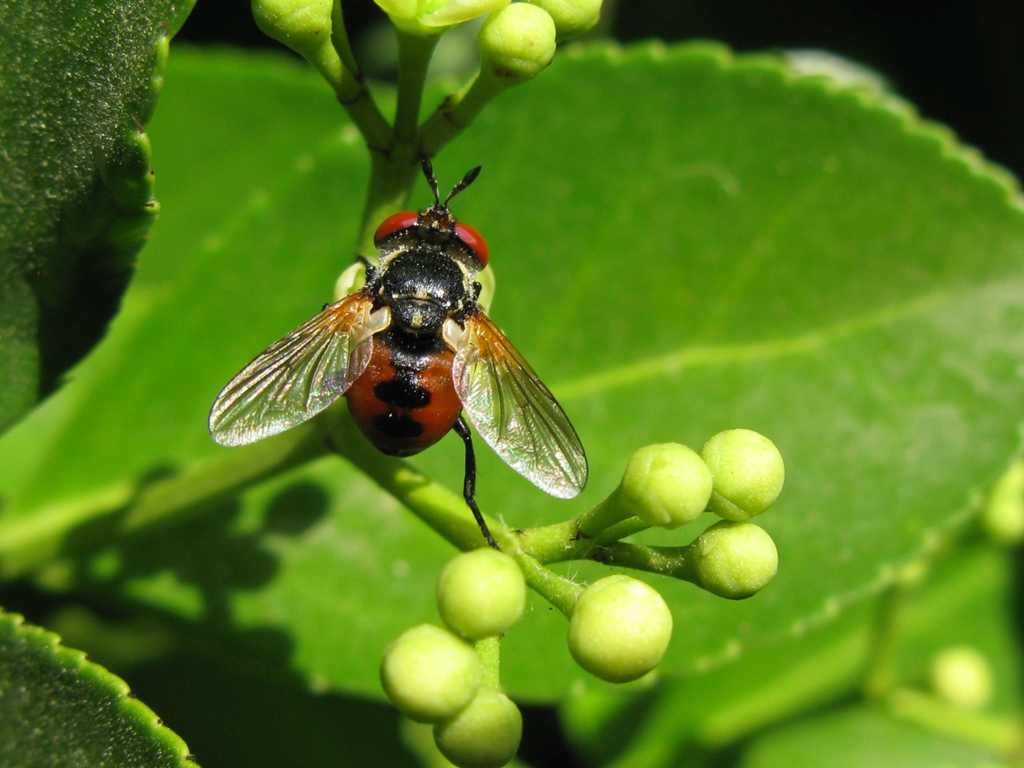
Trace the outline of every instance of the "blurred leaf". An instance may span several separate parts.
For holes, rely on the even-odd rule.
[[[898,720],[881,711],[867,707],[857,707],[827,714],[804,721],[759,740],[738,764],[742,768],[779,768],[799,765],[803,768],[932,768],[936,766],[956,766],[960,768],[992,768],[999,765],[992,753],[981,748],[949,738],[939,737],[925,729]]]
[[[56,635],[23,623],[20,616],[0,612],[0,763],[8,768],[64,767],[155,768],[162,766],[195,766],[186,746],[175,734],[163,726],[155,714],[130,694],[127,684],[104,669],[86,660],[85,653],[62,647]]]
[[[790,637],[747,652],[735,662],[701,675],[666,681],[652,688],[618,689],[601,683],[579,688],[563,707],[563,721],[571,742],[594,764],[639,767],[671,764],[677,756],[698,748],[719,749],[776,723],[809,712],[818,712],[858,694],[873,658],[873,635],[879,606],[861,604],[821,627],[804,627]],[[1021,661],[1009,606],[1012,576],[1006,554],[989,547],[975,546],[939,563],[925,586],[911,590],[900,603],[891,630],[893,657],[890,685],[921,686],[926,682],[927,667],[935,654],[950,645],[969,645],[983,652],[993,671],[994,691],[987,713],[1012,716],[1022,707]]]
[[[162,81],[168,37],[184,22],[194,0],[101,0],[69,0],[57,3],[4,3],[0,9],[0,142],[5,154],[0,180],[0,432],[61,384],[62,375],[99,341],[116,311],[132,272],[134,255],[141,247],[158,209],[152,197],[149,140],[145,133]]]
[[[455,213],[487,234],[499,285],[492,314],[560,398],[587,445],[593,476],[581,499],[567,503],[544,497],[487,451],[480,456],[479,500],[484,510],[517,527],[548,523],[573,515],[612,490],[632,449],[670,439],[698,447],[718,429],[743,425],[773,437],[787,460],[787,488],[763,523],[780,546],[781,574],[762,594],[741,603],[722,601],[681,583],[654,579],[672,607],[678,627],[663,669],[666,674],[696,674],[834,617],[889,584],[899,564],[926,552],[972,516],[980,493],[1016,451],[1024,394],[1019,362],[1024,354],[1024,217],[1011,181],[891,98],[790,75],[774,58],[732,57],[717,47],[585,49],[559,57],[543,78],[503,95],[435,165],[445,187],[482,162],[481,180],[457,200]],[[172,59],[168,85],[154,129],[165,210],[112,335],[76,372],[75,383],[0,442],[0,491],[9,505],[0,527],[0,568],[37,548],[67,546],[130,500],[146,479],[200,465],[222,452],[205,435],[206,410],[218,390],[246,361],[318,309],[352,255],[368,165],[363,150],[323,84],[303,68],[274,58],[178,52]],[[158,606],[326,687],[378,696],[377,659],[385,644],[411,623],[434,619],[433,581],[450,548],[341,460],[327,459],[251,490],[234,505],[152,537],[121,542],[96,563],[80,562],[70,582]],[[562,616],[538,599],[503,645],[503,682],[522,700],[552,700],[586,677],[567,656]],[[461,486],[461,447],[450,437],[413,461],[453,489]],[[696,534],[703,522],[661,539],[678,542]],[[570,565],[569,573],[591,575],[602,569]],[[413,203],[429,201],[422,184]]]

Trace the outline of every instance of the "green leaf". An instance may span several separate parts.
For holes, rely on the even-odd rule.
[[[65,768],[102,766],[151,768],[195,765],[185,744],[173,732],[163,726],[155,714],[131,694],[126,683],[85,657],[84,653],[61,646],[58,636],[22,622],[21,616],[0,612],[0,764],[13,768]]]
[[[803,768],[929,768],[938,765],[988,768],[999,764],[991,752],[950,738],[939,737],[925,729],[898,720],[879,710],[867,707],[857,707],[823,715],[797,724],[756,743],[746,757],[737,764],[742,768],[780,768],[797,765]]]
[[[787,484],[777,505],[758,520],[778,542],[781,574],[761,594],[741,603],[726,602],[681,583],[652,579],[672,607],[678,626],[662,672],[691,676],[835,616],[890,585],[899,565],[932,549],[972,517],[981,491],[1000,473],[1018,446],[1024,389],[1018,366],[1024,352],[1024,215],[1008,177],[889,97],[790,74],[775,58],[734,57],[708,44],[676,47],[584,48],[561,56],[537,81],[503,95],[435,165],[444,187],[481,162],[483,175],[457,202],[454,212],[488,236],[499,287],[491,315],[541,374],[575,422],[591,460],[591,482],[581,498],[569,503],[547,498],[482,449],[478,498],[484,511],[518,527],[557,522],[598,501],[614,488],[631,451],[646,443],[672,440],[698,447],[717,430],[743,425],[775,440],[787,462]],[[200,632],[297,672],[316,686],[378,696],[378,654],[404,627],[436,618],[432,594],[437,571],[452,549],[349,465],[330,457],[266,483],[203,517],[119,541],[120,512],[156,478],[215,468],[229,454],[242,463],[274,448],[271,442],[226,453],[205,435],[206,412],[218,389],[251,357],[317,311],[352,254],[369,164],[326,87],[310,72],[274,58],[177,52],[153,131],[165,210],[115,328],[68,388],[0,442],[6,512],[0,523],[0,568],[12,575],[110,537],[104,557],[47,572],[50,584],[120,595],[186,618]],[[503,683],[519,698],[551,701],[587,677],[567,655],[564,618],[538,599],[503,644]],[[451,436],[411,462],[457,492],[463,460],[459,441]],[[703,520],[657,540],[684,543],[709,522]],[[568,565],[563,570],[582,579],[606,572],[598,566]],[[414,204],[430,199],[421,183]]]
[[[158,210],[152,196],[149,139],[143,131],[151,116],[162,81],[168,38],[183,22],[193,3],[170,0],[70,0],[58,3],[6,3],[0,11],[0,70],[5,74],[0,96],[0,143],[4,148],[4,170],[0,180],[0,432],[61,384],[62,376],[102,338],[132,274],[134,254],[140,249]]]

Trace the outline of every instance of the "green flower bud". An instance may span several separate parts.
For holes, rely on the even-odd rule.
[[[659,593],[644,582],[620,574],[604,578],[587,587],[578,598],[569,623],[567,644],[574,658],[585,670],[608,682],[623,683],[642,677],[660,663],[671,639],[672,617],[667,605]]]
[[[986,532],[998,543],[1010,545],[1024,541],[1024,461],[1016,460],[993,487],[982,515],[982,524]]]
[[[696,519],[707,507],[712,491],[712,476],[708,467],[696,452],[686,446],[670,443],[645,446],[634,453],[628,463],[618,491],[618,500],[628,511],[650,525],[674,528]]]
[[[515,3],[491,14],[482,26],[478,38],[481,56],[481,67],[509,85],[524,82],[534,77],[548,65],[554,56],[556,32],[554,23],[548,13],[540,7],[526,3]]]
[[[782,489],[785,476],[784,462],[778,450],[770,440],[756,432],[745,429],[734,429],[718,433],[707,442],[700,453],[715,479],[708,510],[728,520],[744,522],[761,513],[774,503]]]
[[[448,27],[483,16],[507,5],[510,0],[375,0],[378,6],[387,13],[396,27],[411,34],[436,35],[442,32]]]
[[[434,726],[434,738],[438,748],[447,759],[460,768],[499,768],[510,762],[517,752],[522,737],[522,716],[517,706],[501,692],[485,688],[457,715]]]
[[[332,24],[331,20],[332,0],[252,0],[252,11],[257,25],[262,32],[292,49],[314,64],[322,58],[325,46],[331,47]],[[337,58],[336,52],[332,58]]]
[[[475,696],[481,685],[482,665],[475,649],[463,640],[445,629],[427,624],[408,629],[385,650],[382,663],[381,678],[386,695],[403,714],[418,722],[436,722],[453,716],[465,707]]]
[[[744,599],[758,592],[776,575],[778,567],[778,553],[774,542],[768,533],[755,524],[729,521],[722,521],[710,527],[690,545],[689,550],[695,583],[712,594],[731,599]]]
[[[440,573],[437,589],[438,606],[442,618],[449,628],[463,637],[472,640],[501,635],[521,618],[526,606],[526,583],[522,572],[511,556],[489,548],[481,548],[457,556],[447,563]]]
[[[937,696],[951,705],[966,709],[977,709],[988,703],[992,696],[992,673],[987,659],[979,651],[972,647],[961,646],[948,648],[937,654],[932,662],[930,676],[932,686]]]
[[[366,268],[362,261],[357,261],[345,269],[339,276],[336,281],[333,294],[336,302],[356,291],[364,286],[366,282]]]
[[[599,20],[602,0],[528,0],[533,4],[542,8],[549,13],[553,20],[556,28],[558,41],[562,42],[584,33],[594,27]]]

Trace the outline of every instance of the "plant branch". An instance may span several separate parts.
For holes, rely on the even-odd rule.
[[[1017,718],[999,716],[987,713],[973,712],[951,706],[919,691],[905,688],[891,690],[885,700],[890,712],[895,716],[951,737],[973,743],[998,752],[1005,756],[1018,754],[1024,746],[1024,732]]]
[[[521,553],[514,556],[523,571],[528,586],[542,596],[569,619],[571,615],[576,601],[583,589],[580,585],[569,579],[559,575],[542,565],[532,557]]]
[[[500,676],[500,637],[495,636],[481,639],[473,643],[480,659],[483,669],[483,687],[488,689],[501,691]]]
[[[396,29],[399,46],[399,63],[398,88],[395,121],[395,143],[417,144],[417,131],[424,87],[431,58],[440,36],[427,36],[409,33],[400,29]]]
[[[435,155],[448,143],[461,133],[486,106],[499,94],[513,83],[503,81],[488,68],[484,68],[461,90],[450,95],[424,123],[420,131],[420,145],[424,154],[431,157]]]

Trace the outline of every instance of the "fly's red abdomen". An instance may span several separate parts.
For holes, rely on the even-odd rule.
[[[346,393],[349,409],[358,427],[377,449],[389,455],[406,456],[417,453],[431,446],[452,429],[462,409],[452,382],[453,353],[437,338],[420,339],[393,328],[373,338],[371,358],[366,370],[352,385]]]

